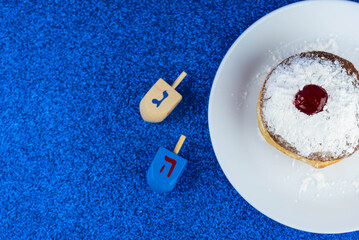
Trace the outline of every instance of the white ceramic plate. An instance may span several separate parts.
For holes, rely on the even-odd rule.
[[[285,58],[297,53],[310,50],[324,50],[346,58],[359,68],[359,4],[343,1],[308,1],[289,5],[273,12],[256,22],[239,37],[227,53],[218,70],[212,87],[209,104],[209,126],[212,143],[218,160],[226,176],[238,192],[254,207],[269,217],[283,224],[301,230],[320,233],[338,233],[359,230],[359,152],[340,162],[320,170],[288,157],[269,145],[261,136],[257,127],[256,104],[264,79],[269,70]]]

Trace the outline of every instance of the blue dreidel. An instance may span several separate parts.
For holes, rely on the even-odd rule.
[[[156,192],[162,193],[171,191],[175,186],[178,179],[181,175],[187,162],[187,160],[177,155],[186,137],[182,135],[181,136],[173,152],[170,151],[162,147],[159,148],[151,165],[147,172],[147,181],[151,189]]]

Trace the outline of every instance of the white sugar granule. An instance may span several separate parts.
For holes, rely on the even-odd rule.
[[[324,188],[329,186],[329,183],[325,181],[325,176],[322,172],[316,171],[315,170],[312,174],[312,177],[315,179],[317,188],[319,189]]]
[[[359,193],[359,179],[356,179],[352,181],[352,185],[355,187],[356,191],[356,193]]]
[[[311,177],[307,177],[303,179],[302,182],[301,187],[300,185],[299,193],[306,192],[309,184],[312,182],[312,178]]]
[[[247,99],[248,93],[246,90],[242,95],[242,99],[245,100]]]
[[[359,89],[352,84],[357,81],[355,75],[349,76],[337,61],[333,63],[332,61],[323,59],[314,60],[297,56],[291,59],[291,65],[279,65],[272,73],[266,84],[266,90],[263,97],[266,101],[262,104],[263,120],[267,123],[269,131],[282,137],[291,145],[297,149],[300,155],[307,157],[312,153],[317,152],[328,153],[334,157],[340,156],[342,153],[349,154],[353,153],[358,143],[359,135],[359,124],[358,120],[359,108]],[[293,102],[294,98],[298,91],[303,89],[304,85],[314,84],[320,86],[326,90],[329,98],[323,111],[309,116],[301,112],[294,106]]]
[[[310,173],[308,173],[306,177],[303,179],[299,189],[299,193],[301,193],[307,191],[309,185],[312,184],[315,186],[316,190],[319,190],[330,186],[329,181],[328,183],[325,179],[325,175],[321,172],[320,171],[311,169]]]
[[[314,41],[307,43],[306,44],[304,48],[302,49],[303,53],[305,51],[314,51],[312,50],[321,51],[327,51],[333,53],[337,53],[339,48],[338,44],[334,35],[333,35],[328,39],[322,39],[318,38]]]

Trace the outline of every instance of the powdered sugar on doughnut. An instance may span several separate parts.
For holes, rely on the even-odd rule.
[[[281,64],[272,72],[266,83],[266,89],[263,96],[262,115],[263,119],[267,124],[268,131],[280,136],[284,139],[292,146],[297,149],[298,153],[304,157],[308,157],[312,153],[326,153],[335,158],[344,155],[349,155],[355,151],[358,145],[359,133],[359,89],[352,83],[357,81],[356,76],[348,74],[338,61],[333,62],[325,59],[313,59],[296,56],[291,59],[290,65]],[[320,86],[326,90],[328,95],[328,99],[323,111],[309,116],[301,112],[294,106],[293,101],[297,92],[305,87],[305,85],[314,84]]]

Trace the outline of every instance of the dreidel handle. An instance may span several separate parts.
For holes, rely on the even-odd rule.
[[[186,72],[182,72],[178,78],[173,82],[172,87],[174,89],[177,87],[186,76],[187,74]]]
[[[186,138],[184,135],[181,135],[181,136],[177,143],[173,152],[176,154],[178,154]]]

